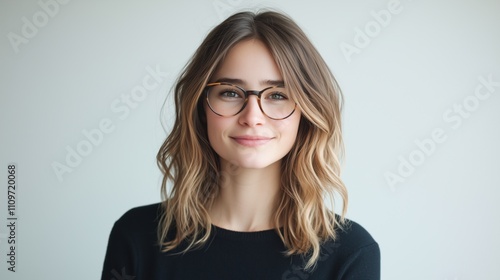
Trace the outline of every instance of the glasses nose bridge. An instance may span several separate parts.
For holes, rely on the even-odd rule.
[[[244,91],[246,95],[245,102],[240,112],[244,110],[247,106],[250,100],[249,101],[249,97],[253,95],[257,97],[257,104],[260,110],[263,114],[267,116],[262,107],[261,100],[261,95],[264,91],[265,90],[260,91],[256,90],[244,90]]]
[[[255,95],[259,100],[263,91],[253,90],[245,90],[247,97],[247,98],[251,96],[251,95]]]

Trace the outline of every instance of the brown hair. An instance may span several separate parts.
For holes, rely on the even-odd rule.
[[[246,39],[258,39],[265,43],[271,52],[281,72],[286,86],[299,107],[302,114],[296,141],[289,153],[282,159],[281,198],[275,218],[276,230],[279,226],[279,221],[283,221],[283,229],[277,231],[288,249],[287,254],[303,254],[309,257],[305,269],[312,268],[318,259],[322,242],[336,237],[336,228],[342,225],[347,207],[347,191],[340,177],[340,161],[344,152],[341,130],[342,95],[337,83],[325,62],[301,29],[288,17],[281,13],[268,11],[260,13],[244,12],[234,14],[213,29],[206,37],[182,72],[176,83],[174,91],[176,114],[172,130],[158,152],[157,162],[164,175],[162,183],[162,196],[164,209],[159,229],[159,240],[164,252],[171,250],[187,239],[189,243],[187,250],[194,246],[202,245],[209,237],[211,230],[211,221],[208,210],[224,177],[220,168],[218,156],[208,142],[202,95],[205,86],[232,46]],[[334,197],[337,193],[342,201],[342,212],[339,217],[334,214]],[[173,238],[167,239],[167,232],[174,230]],[[331,200],[331,211],[325,203],[325,199]],[[171,189],[166,185],[172,182]]]

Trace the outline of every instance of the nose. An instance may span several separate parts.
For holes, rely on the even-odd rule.
[[[238,114],[239,118],[239,124],[247,126],[251,126],[251,127],[264,124],[266,120],[266,117],[261,110],[259,103],[258,97],[254,95],[249,95],[247,103],[244,109]]]

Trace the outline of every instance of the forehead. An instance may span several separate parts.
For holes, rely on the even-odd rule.
[[[222,62],[217,68],[213,76],[212,81],[216,81],[226,79],[241,80],[242,86],[255,86],[260,85],[266,81],[282,81],[282,75],[270,51],[264,43],[257,39],[249,39],[236,44],[230,49]]]

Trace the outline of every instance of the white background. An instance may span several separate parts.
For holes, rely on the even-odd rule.
[[[246,1],[242,0],[176,1],[70,1],[66,4],[45,0],[40,3],[53,3],[48,13],[38,1],[1,1],[0,6],[0,145],[0,279],[99,279],[109,232],[114,221],[129,208],[160,201],[160,174],[155,161],[156,152],[166,136],[160,121],[161,106],[179,72],[210,29],[236,10],[270,6],[286,12],[302,26],[334,72],[345,94],[344,124],[346,155],[343,177],[350,193],[348,217],[362,224],[380,244],[382,255],[382,280],[421,279],[431,280],[500,279],[500,207],[499,132],[500,110],[500,1],[458,1],[402,0],[398,3],[385,0],[369,1]],[[15,274],[7,270],[7,164],[17,163],[16,216],[17,257]],[[130,96],[150,74],[147,67],[167,74],[157,77],[158,82],[125,116],[122,96]],[[113,130],[91,145],[82,131],[94,132],[102,121],[108,121]],[[69,151],[79,149],[87,154],[79,161],[74,157],[71,168],[66,161]],[[380,23],[375,20],[387,7],[392,5],[391,17]],[[171,122],[172,106],[167,102],[163,122],[168,126]],[[391,185],[385,177],[390,173],[399,176],[401,181]],[[67,172],[57,176],[53,165],[68,166]],[[496,82],[489,89],[481,85],[480,78]],[[342,47],[348,45],[357,52],[348,54]],[[430,144],[435,130],[443,134]],[[473,95],[477,87],[482,95],[480,100]],[[462,115],[456,110],[466,102]]]

